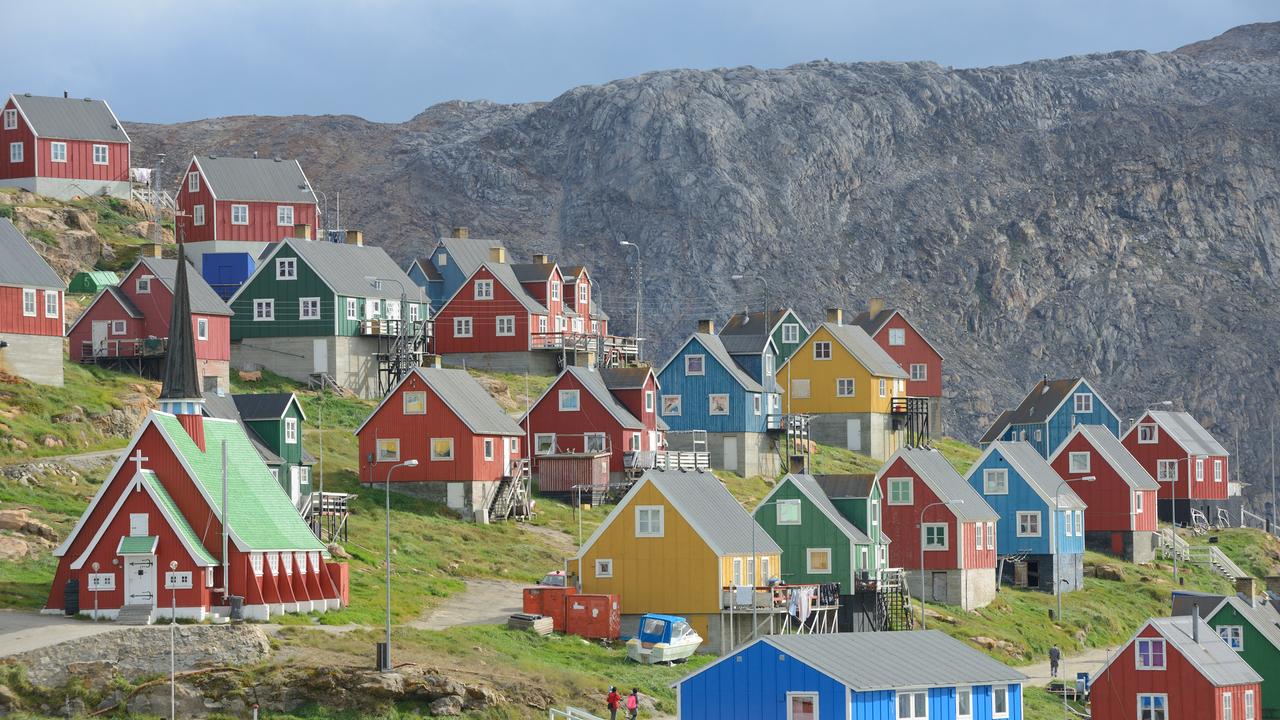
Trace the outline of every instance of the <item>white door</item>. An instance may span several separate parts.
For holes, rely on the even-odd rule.
[[[313,339],[313,373],[325,373],[329,372],[327,357],[327,339]]]
[[[725,470],[737,472],[740,469],[738,461],[738,438],[731,436],[725,436],[723,446],[724,455],[723,464]]]
[[[463,509],[464,501],[464,483],[456,482],[447,483],[447,506],[452,509],[459,510]]]
[[[301,468],[297,466],[290,467],[289,488],[289,492],[291,500],[296,507],[298,506],[301,498]]]
[[[92,351],[95,356],[105,354],[109,325],[108,321],[95,321],[92,321],[91,331]]]
[[[512,442],[512,438],[507,437],[501,439],[503,451],[503,460],[502,467],[505,475],[515,475],[511,465],[512,454],[511,450]]]
[[[129,605],[144,605],[152,607],[156,606],[156,561],[154,555],[125,555],[124,566],[124,604]]]
[[[847,419],[847,449],[857,452],[862,452],[862,444],[861,419],[857,418]]]

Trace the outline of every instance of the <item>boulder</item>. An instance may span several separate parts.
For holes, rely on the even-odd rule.
[[[406,686],[404,675],[395,672],[385,673],[374,671],[364,671],[356,675],[357,689],[364,693],[379,697],[390,698],[400,698],[405,694]]]
[[[166,682],[145,687],[133,695],[127,702],[126,707],[130,715],[141,715],[167,717],[170,715],[170,685]],[[206,716],[208,712],[201,692],[186,682],[179,680],[173,688],[173,698],[177,717],[189,718]]]
[[[433,716],[461,716],[464,705],[464,699],[458,695],[450,695],[438,699],[430,703],[428,707],[429,713]]]
[[[8,561],[21,559],[27,557],[32,551],[30,543],[20,538],[4,534],[0,534],[0,560]]]

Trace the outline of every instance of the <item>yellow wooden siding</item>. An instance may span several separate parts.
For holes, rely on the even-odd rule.
[[[777,377],[783,388],[782,407],[784,412],[816,414],[859,413],[889,413],[893,396],[905,397],[905,380],[901,390],[895,390],[894,378],[885,378],[887,392],[885,398],[879,395],[879,376],[875,376],[854,357],[824,326],[820,326],[777,372]],[[840,378],[854,378],[855,393],[853,397],[836,397],[836,381]],[[813,356],[814,342],[832,343],[832,357],[828,360],[815,360]],[[810,381],[809,398],[792,397],[792,387],[794,380],[806,380]]]
[[[757,561],[756,576],[756,586],[765,586],[767,578],[762,575],[761,570],[767,559],[770,577],[777,577],[781,576],[780,555],[776,553],[768,553],[758,552],[756,556]],[[725,556],[721,558],[721,570],[725,586],[731,585],[733,577],[733,562],[735,558],[742,558],[743,581],[750,579],[749,569],[752,555],[748,554]],[[758,531],[759,535],[764,535],[764,531]]]

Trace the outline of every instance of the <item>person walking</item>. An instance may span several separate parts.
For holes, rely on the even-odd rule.
[[[1061,656],[1061,652],[1058,646],[1054,644],[1049,651],[1050,669],[1052,679],[1053,678],[1058,678],[1059,666]]]
[[[616,686],[610,686],[606,701],[610,716],[610,720],[617,720],[617,712],[622,702],[622,698],[617,691]]]
[[[638,716],[638,706],[639,702],[638,697],[638,688],[633,688],[632,692],[626,699],[626,708],[628,712],[628,720],[635,720]]]

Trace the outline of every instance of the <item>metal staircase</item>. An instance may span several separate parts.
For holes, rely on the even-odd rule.
[[[783,469],[788,472],[809,472],[811,458],[810,417],[806,414],[769,415],[766,422],[770,432],[780,434],[776,445]],[[802,466],[798,468],[794,464]]]
[[[488,521],[514,519],[528,519],[530,512],[531,482],[530,463],[528,459],[520,459],[515,465],[513,474],[502,479],[489,502]]]
[[[378,368],[379,394],[385,396],[398,382],[415,369],[422,366],[428,353],[431,331],[431,322],[416,320],[380,320],[375,323],[367,321],[361,333],[379,337],[379,347],[375,354]]]
[[[909,630],[914,626],[914,617],[911,607],[911,599],[906,582],[905,572],[902,568],[882,569],[877,587],[875,627],[880,631]]]

